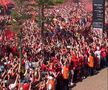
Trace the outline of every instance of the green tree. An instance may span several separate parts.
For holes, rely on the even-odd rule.
[[[12,18],[14,19],[12,19],[10,27],[12,31],[16,32],[18,36],[18,42],[19,46],[18,47],[20,55],[19,54],[20,58],[19,67],[19,72],[21,72],[21,68],[22,56],[22,35],[23,37],[22,32],[23,28],[23,24],[25,21],[26,20],[31,18],[31,16],[28,12],[27,14],[27,8],[28,8],[27,4],[28,4],[27,0],[14,0],[15,4],[16,5],[12,11]]]
[[[48,16],[46,16],[44,15],[45,9],[49,9],[49,8],[54,6],[56,4],[63,3],[64,0],[39,0],[35,1],[37,2],[36,8],[38,5],[38,14],[37,19],[38,17],[38,23],[41,29],[41,40],[43,45],[42,46],[42,53],[44,57],[44,53],[45,39],[45,33],[46,31],[44,26],[46,22],[47,23],[48,20],[46,20],[50,17]],[[60,3],[60,1],[61,1],[61,2]]]
[[[22,26],[25,21],[26,20],[31,18],[33,16],[29,13],[26,12],[28,12],[35,11],[33,12],[38,12],[38,15],[35,16],[39,25],[39,27],[41,30],[41,37],[43,46],[44,46],[45,38],[44,34],[45,30],[44,24],[45,24],[47,20],[46,21],[47,16],[46,18],[44,14],[45,9],[47,9],[52,6],[56,3],[56,4],[64,1],[62,0],[34,0],[34,3],[30,3],[30,0],[14,0],[16,6],[15,7],[13,10],[12,15],[13,19],[11,23],[11,26],[12,30],[13,30],[18,33],[19,37],[19,41],[20,53],[20,62],[19,69],[21,68],[22,54],[22,49],[21,51],[22,45],[22,30],[23,26]],[[27,8],[29,7],[32,7],[32,9]],[[43,48],[44,50],[44,47]]]

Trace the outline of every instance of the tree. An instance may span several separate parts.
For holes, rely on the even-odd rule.
[[[39,12],[38,13],[35,17],[38,24],[39,24],[39,28],[41,29],[41,35],[42,43],[43,45],[42,50],[44,49],[44,45],[45,39],[44,32],[45,30],[44,25],[46,22],[46,18],[44,14],[44,10],[50,7],[51,6],[52,6],[56,3],[58,2],[55,0],[33,0],[33,3],[31,3],[32,1],[30,3],[30,0],[14,0],[16,6],[15,7],[12,12],[12,15],[13,19],[11,23],[11,26],[12,30],[18,33],[19,39],[20,55],[20,60],[19,71],[20,71],[22,59],[22,30],[23,26],[22,26],[25,21],[26,20],[32,18],[32,15],[29,13],[27,12],[33,12],[31,11],[35,12]],[[31,7],[31,9],[29,8],[27,7]],[[43,54],[44,56],[44,51]],[[60,0],[59,1],[60,3]]]
[[[38,11],[38,23],[41,29],[41,34],[42,48],[42,53],[44,57],[45,54],[44,53],[45,39],[45,33],[46,31],[44,26],[46,22],[47,23],[48,20],[47,20],[49,16],[46,16],[44,15],[45,9],[49,9],[51,7],[56,4],[63,3],[64,0],[37,0],[36,3],[37,1]]]
[[[23,28],[23,24],[25,21],[26,20],[31,18],[31,15],[28,13],[27,13],[26,9],[28,8],[27,4],[27,0],[14,0],[15,4],[16,5],[12,11],[12,18],[13,18],[10,25],[11,30],[12,30],[17,33],[18,37],[18,41],[19,45],[18,47],[19,51],[19,59],[20,57],[19,66],[19,70],[18,70],[20,74],[21,70],[22,56],[22,35],[23,37],[22,32]]]

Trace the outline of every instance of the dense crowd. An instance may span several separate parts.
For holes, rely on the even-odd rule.
[[[47,12],[49,12],[49,14],[45,13],[47,17],[50,13],[49,21],[46,25],[45,23],[45,31],[44,36],[42,36],[41,31],[36,23],[33,19],[26,20],[23,24],[22,36],[22,40],[21,47],[19,44],[19,39],[15,33],[14,36],[7,37],[5,34],[5,30],[0,31],[0,90],[69,90],[69,87],[72,86],[79,81],[84,79],[90,76],[94,75],[102,69],[107,67],[108,65],[108,38],[105,31],[102,35],[93,32],[93,29],[91,25],[92,23],[92,16],[91,12],[86,11],[84,7],[83,3],[79,3],[67,2],[67,4],[63,6],[61,5],[57,8],[58,7],[54,7],[54,9],[46,11]],[[9,21],[11,18],[7,16],[6,15],[5,19],[6,17]],[[20,53],[20,46],[22,51],[20,55]]]

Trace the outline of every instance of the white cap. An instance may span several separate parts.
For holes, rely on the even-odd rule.
[[[48,79],[52,80],[54,78],[52,76],[48,76]]]
[[[97,50],[100,50],[100,47],[98,45]]]

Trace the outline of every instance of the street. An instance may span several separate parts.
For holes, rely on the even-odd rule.
[[[70,90],[108,90],[108,68],[101,70],[98,74],[91,77],[86,78],[86,79],[81,82],[78,82],[75,87],[74,87]]]

